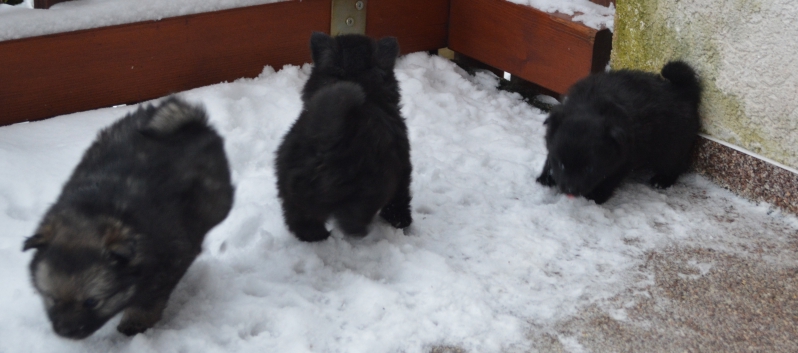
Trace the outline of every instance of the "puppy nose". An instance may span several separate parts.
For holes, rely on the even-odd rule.
[[[84,327],[83,325],[77,326],[70,325],[64,322],[58,322],[54,324],[54,330],[60,335],[66,337],[72,337],[81,336]]]

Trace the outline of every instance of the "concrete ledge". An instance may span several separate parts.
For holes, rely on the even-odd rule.
[[[705,138],[700,137],[694,155],[693,168],[700,174],[705,176],[717,184],[751,200],[767,202],[783,210],[798,215],[798,175],[780,167]]]

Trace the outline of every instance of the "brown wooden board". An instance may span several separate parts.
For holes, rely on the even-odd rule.
[[[595,30],[580,23],[571,21],[569,16],[558,14],[549,14],[531,7],[514,4],[504,0],[451,0],[449,48],[453,50],[505,71],[558,93],[563,93],[575,82],[591,73],[603,70],[609,60],[611,45],[611,33],[607,30]]]
[[[0,125],[47,118],[53,116],[126,103],[134,103],[193,88],[244,77],[255,77],[266,64],[278,68],[286,64],[300,64],[310,61],[308,38],[314,30],[329,33],[331,0],[304,0],[277,3],[100,28],[0,42],[0,108]],[[368,5],[367,34],[376,37],[397,36],[403,53],[445,47],[448,28],[449,0],[372,0]]]
[[[301,64],[310,60],[308,38],[313,31],[330,31],[330,0],[305,0],[278,3],[108,27],[0,42],[0,57],[4,58],[0,70],[0,124],[47,118],[52,116],[120,104],[137,102],[188,89],[244,77],[255,77],[268,64],[278,68],[286,64]]]
[[[366,35],[378,38],[386,36],[394,36],[398,39],[402,53],[407,53],[419,51],[433,50],[446,47],[447,40],[450,0],[370,0],[368,4],[368,12],[366,26]]]

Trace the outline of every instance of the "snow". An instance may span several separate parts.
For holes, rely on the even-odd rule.
[[[128,23],[155,20],[184,15],[277,2],[286,0],[137,0],[78,0],[59,3],[48,9],[33,9],[33,0],[26,0],[23,4],[15,6],[0,4],[0,41]],[[534,7],[547,12],[559,12],[575,16],[573,20],[581,22],[592,28],[612,28],[615,9],[594,4],[586,0],[507,0],[512,2]]]
[[[519,95],[498,90],[498,78],[484,71],[472,76],[442,58],[416,53],[399,59],[397,71],[413,151],[413,225],[404,232],[377,220],[370,234],[362,239],[347,238],[335,229],[330,239],[316,244],[300,243],[285,228],[276,194],[273,157],[279,142],[302,108],[299,93],[311,66],[288,66],[276,72],[268,66],[256,79],[242,79],[180,93],[186,100],[204,103],[216,128],[224,137],[236,188],[236,201],[228,218],[208,234],[202,252],[174,292],[161,322],[146,332],[130,339],[116,332],[117,317],[84,341],[73,341],[57,338],[29,281],[27,267],[33,252],[20,252],[24,238],[29,236],[97,132],[136,106],[102,109],[0,128],[0,270],[0,352],[348,352],[429,352],[433,346],[457,346],[469,352],[529,352],[529,333],[550,330],[555,323],[576,314],[579,309],[651,281],[650,273],[643,273],[644,252],[677,243],[705,242],[730,236],[727,223],[715,221],[732,207],[739,216],[733,226],[781,221],[798,230],[798,220],[737,197],[695,175],[686,175],[670,190],[657,190],[633,181],[622,186],[615,197],[602,206],[581,198],[570,199],[534,182],[547,154],[543,142],[545,114],[527,104]],[[559,337],[571,353],[584,350],[574,337]],[[760,237],[785,236],[764,230]],[[613,317],[624,317],[623,310],[614,312]]]
[[[615,8],[613,3],[608,7],[596,4],[587,0],[506,0],[515,3],[530,6],[545,12],[552,13],[557,12],[569,15],[574,15],[573,20],[578,22],[582,22],[587,26],[596,29],[609,28],[611,31],[614,27],[614,20]]]

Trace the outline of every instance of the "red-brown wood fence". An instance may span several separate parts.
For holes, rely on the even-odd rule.
[[[0,42],[0,125],[48,118],[53,116],[121,104],[138,102],[189,89],[244,77],[255,77],[266,64],[278,68],[286,64],[300,64],[310,61],[308,38],[313,31],[330,32],[331,0],[303,0],[283,2],[184,16]],[[609,59],[611,36],[608,30],[595,30],[571,21],[567,16],[546,14],[530,7],[517,5],[501,0],[370,0],[367,7],[366,34],[373,37],[396,36],[404,53],[447,47],[556,92],[562,92],[576,80],[604,67]]]

